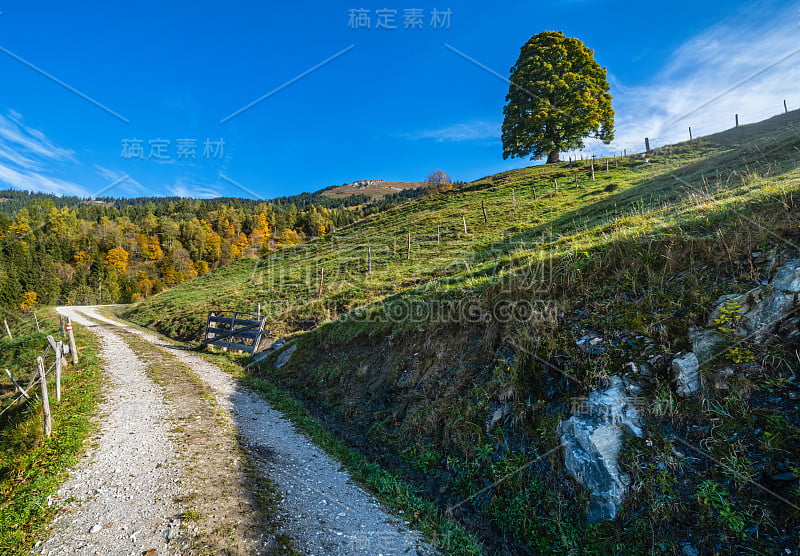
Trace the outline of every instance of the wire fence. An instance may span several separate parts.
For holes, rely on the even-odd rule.
[[[40,356],[36,357],[35,368],[31,372],[26,382],[15,377],[7,367],[5,373],[13,388],[15,394],[0,406],[0,417],[22,402],[31,402],[37,398],[41,400],[43,406],[45,435],[49,436],[52,431],[52,423],[48,385],[49,377],[54,379],[55,389],[55,398],[57,402],[61,400],[61,378],[62,370],[67,361],[66,356],[72,354],[72,363],[77,363],[77,356],[71,322],[67,319],[61,318],[61,327],[63,340],[56,341],[52,335],[46,335],[47,343]],[[34,325],[36,329],[40,329],[40,325],[37,319]],[[32,393],[38,386],[39,396]],[[10,329],[6,328],[9,337],[12,337]]]
[[[673,131],[666,133],[660,133],[647,137],[643,135],[639,141],[615,141],[608,145],[604,145],[600,143],[592,144],[583,149],[567,153],[574,159],[591,158],[593,154],[599,157],[618,156],[641,154],[660,148],[700,138],[720,131],[717,126],[713,127],[698,121],[694,116],[676,118],[669,126]],[[773,109],[754,111],[745,111],[730,114],[730,128],[759,122],[800,108],[800,107],[785,100]]]

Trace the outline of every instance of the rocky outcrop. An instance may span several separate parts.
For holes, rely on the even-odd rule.
[[[689,330],[688,338],[692,345],[692,350],[701,365],[717,356],[724,346],[725,341],[722,335],[714,329],[707,328],[703,328],[692,326]]]
[[[699,391],[701,387],[701,381],[699,372],[700,364],[696,355],[692,351],[684,354],[679,354],[672,362],[671,366],[676,387],[676,393],[683,397],[688,397]]]
[[[679,354],[673,361],[671,365],[677,393],[685,398],[699,392],[701,386],[699,370],[699,366],[715,358],[726,346],[726,338],[722,328],[731,328],[736,337],[759,342],[775,331],[779,324],[790,315],[797,304],[797,298],[800,291],[800,259],[794,259],[779,267],[771,280],[743,294],[726,295],[719,298],[705,328],[691,327],[689,331],[689,340],[692,345],[692,351],[685,354]]]
[[[573,415],[560,424],[559,434],[564,450],[565,467],[574,478],[591,492],[587,512],[587,520],[591,523],[614,519],[627,494],[630,479],[620,468],[619,455],[625,433],[642,437],[639,412],[630,396],[635,387],[620,377],[613,377],[605,389],[593,392],[573,408]]]
[[[741,338],[751,338],[757,342],[774,331],[780,321],[790,313],[796,302],[797,295],[800,291],[800,259],[795,259],[781,266],[776,272],[772,280],[741,295],[726,295],[719,299],[716,307],[709,318],[708,327],[712,328],[716,326],[724,308],[734,308],[739,317],[735,334]]]
[[[505,403],[493,411],[486,421],[486,429],[487,433],[493,429],[502,421],[506,419],[513,414],[513,409],[510,403]]]
[[[255,361],[260,362],[265,361],[269,356],[283,348],[286,342],[285,338],[280,338],[275,341],[269,346],[254,355],[253,358]]]
[[[800,259],[795,259],[782,266],[775,274],[770,285],[776,290],[785,292],[800,293]]]
[[[279,369],[286,365],[298,347],[295,345],[291,345],[279,354],[275,362],[275,367]]]
[[[368,179],[364,180],[360,180],[349,183],[344,185],[344,187],[351,187],[355,189],[364,189],[375,186],[385,183],[385,180],[377,179]]]

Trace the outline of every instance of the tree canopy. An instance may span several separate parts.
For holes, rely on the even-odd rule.
[[[430,174],[428,176],[426,180],[428,193],[434,193],[450,191],[454,188],[453,187],[450,177],[441,169],[436,169]]]
[[[139,300],[191,279],[243,257],[256,257],[277,249],[323,235],[420,194],[421,190],[406,190],[380,200],[355,205],[352,198],[329,200],[318,192],[266,202],[243,199],[213,199],[161,198],[86,200],[10,190],[0,191],[0,311],[7,309],[29,311],[37,305],[57,303],[84,304],[128,302]]]
[[[548,155],[548,163],[559,162],[559,153],[584,146],[583,139],[591,136],[607,143],[614,139],[614,116],[606,70],[597,63],[591,50],[579,39],[566,37],[562,32],[547,31],[535,35],[522,46],[519,58],[512,68],[502,130],[503,158],[531,156],[533,160]]]

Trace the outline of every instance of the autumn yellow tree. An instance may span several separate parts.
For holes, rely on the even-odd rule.
[[[234,255],[236,258],[240,257],[245,250],[249,246],[250,242],[245,233],[239,232],[237,240],[234,246]]]
[[[451,191],[453,188],[450,177],[441,169],[436,169],[427,178],[427,191],[431,194],[441,192]]]
[[[34,312],[37,302],[37,293],[30,291],[23,293],[22,300],[19,305],[21,310],[24,312]]]
[[[271,231],[268,221],[264,213],[262,212],[257,215],[255,221],[250,237],[250,244],[256,248],[261,248],[268,244]]]
[[[81,250],[74,254],[74,258],[75,264],[79,266],[84,265],[88,265],[92,263],[92,258],[85,250]]]
[[[129,256],[128,252],[120,246],[109,250],[105,259],[105,265],[106,269],[117,273],[121,275],[126,273],[128,264]]]
[[[198,272],[197,266],[192,260],[187,260],[186,267],[184,271],[184,280],[192,280],[198,277],[199,273]]]
[[[157,261],[163,259],[163,252],[158,237],[154,235],[148,236],[144,234],[137,234],[134,238],[140,249],[141,255],[145,260]]]
[[[153,283],[148,277],[146,273],[141,270],[138,275],[137,287],[138,291],[143,297],[147,298],[152,294],[153,288]]]
[[[289,228],[285,228],[281,233],[278,242],[278,247],[284,247],[299,244],[303,242],[302,238],[296,231]]]
[[[217,233],[212,230],[207,232],[206,233],[203,253],[204,259],[207,259],[212,264],[216,265],[220,261],[221,255],[222,239]]]

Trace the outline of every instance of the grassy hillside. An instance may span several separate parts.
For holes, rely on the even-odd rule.
[[[296,336],[297,353],[279,372],[268,364],[256,372],[299,396],[349,442],[377,460],[401,471],[428,497],[481,536],[489,550],[519,552],[678,553],[686,541],[704,552],[771,551],[778,547],[797,548],[800,497],[796,478],[773,485],[768,478],[800,468],[800,426],[796,404],[797,340],[777,338],[752,347],[753,359],[717,362],[736,368],[736,382],[723,392],[707,386],[702,402],[676,399],[665,364],[657,365],[641,396],[649,437],[627,441],[626,470],[634,480],[633,494],[616,522],[586,527],[583,509],[587,494],[565,474],[554,432],[573,402],[633,361],[662,360],[687,347],[688,326],[704,324],[719,295],[746,291],[768,277],[770,270],[755,252],[798,256],[800,213],[800,112],[640,155],[595,162],[595,180],[588,162],[532,167],[478,180],[454,191],[407,203],[313,242],[256,260],[244,260],[129,308],[126,317],[183,339],[198,339],[208,308],[253,310],[260,301],[276,332]],[[576,345],[576,339],[590,332],[604,338],[604,349],[593,353]],[[781,499],[751,485],[763,481],[784,494]],[[676,436],[703,451],[689,453]],[[716,368],[703,368],[711,386]]]
[[[37,397],[29,403],[17,403],[0,418],[0,554],[29,554],[44,527],[53,516],[55,507],[49,504],[49,499],[67,477],[67,473],[85,448],[89,435],[94,429],[93,419],[100,399],[101,375],[96,343],[92,334],[76,324],[76,339],[79,347],[81,360],[79,365],[66,365],[62,380],[62,401],[56,402],[50,385],[53,433],[48,439],[43,432],[41,403]],[[54,312],[42,310],[38,313],[43,332],[37,332],[29,321],[11,328],[15,339],[0,338],[0,368],[8,368],[17,380],[27,380],[44,348],[47,344],[47,333],[57,337],[58,321]],[[0,378],[0,406],[4,408],[17,396],[9,379],[4,374]]]
[[[477,180],[456,191],[404,204],[320,239],[257,259],[244,260],[133,306],[126,316],[183,339],[197,339],[204,323],[206,309],[222,307],[253,311],[260,301],[278,333],[307,329],[313,323],[328,321],[352,309],[401,292],[419,291],[421,287],[465,291],[490,281],[493,274],[504,266],[561,256],[580,257],[619,238],[657,232],[659,228],[697,221],[698,216],[738,203],[751,202],[791,186],[794,170],[800,163],[796,135],[800,111],[650,153],[646,163],[641,155],[609,160],[609,172],[605,171],[606,160],[596,161],[596,180],[591,181],[589,161],[526,168]],[[367,273],[368,247],[371,251],[372,273]],[[408,233],[411,237],[411,257],[407,251]],[[483,222],[482,203],[485,207],[488,222]]]

